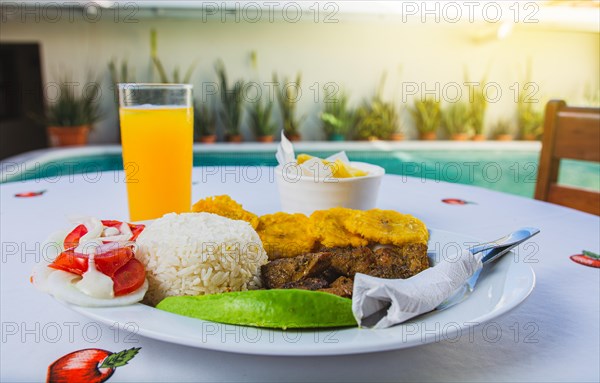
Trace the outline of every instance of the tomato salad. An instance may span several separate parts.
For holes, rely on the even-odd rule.
[[[100,220],[93,218],[79,218],[76,227],[64,236],[60,235],[53,242],[60,247],[60,252],[51,263],[36,267],[31,278],[32,283],[41,290],[49,293],[66,302],[86,306],[112,306],[130,304],[140,301],[146,292],[148,285],[145,276],[145,269],[143,264],[135,258],[136,245],[135,241],[146,226],[111,220]]]

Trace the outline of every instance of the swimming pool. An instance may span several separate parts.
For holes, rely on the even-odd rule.
[[[540,144],[536,142],[517,142],[509,143],[487,142],[480,143],[440,142],[403,142],[397,143],[377,142],[305,143],[296,144],[296,151],[326,157],[340,150],[346,150],[350,160],[368,162],[384,167],[388,174],[416,177],[424,179],[474,185],[527,197],[533,197],[537,173]],[[123,170],[120,146],[99,146],[82,148],[60,149],[35,152],[2,161],[0,183],[17,182],[34,179],[55,179],[66,175]],[[219,144],[215,145],[195,145],[194,166],[218,167],[244,166],[273,166],[277,164],[275,158],[276,144]],[[600,168],[598,164],[563,160],[558,182],[600,191]]]

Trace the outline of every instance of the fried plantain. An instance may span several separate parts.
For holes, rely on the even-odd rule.
[[[292,214],[280,212],[272,214],[268,214],[260,217],[258,226],[256,230],[260,237],[270,259],[293,257],[302,254],[310,252],[314,247],[316,240],[316,234],[311,220],[303,214]]]
[[[242,220],[250,223],[255,230],[257,228],[259,221],[258,216],[243,209],[242,205],[232,199],[227,195],[220,195],[218,196],[208,197],[197,202],[193,205],[192,210],[194,212],[204,212],[211,213],[235,220]]]
[[[348,220],[355,215],[359,211],[346,208],[337,207],[326,210],[321,210],[313,212],[310,218],[313,223],[317,238],[320,243],[327,248],[352,246],[355,247],[366,246],[369,241],[361,236],[352,233],[345,228],[344,221]]]
[[[402,214],[392,210],[371,209],[373,210],[358,212],[348,219],[343,221],[345,228],[350,232],[363,237],[372,242],[383,244],[391,244],[399,246],[410,243],[418,243],[427,244],[428,238],[428,232],[426,227],[422,221],[408,214]]]
[[[313,156],[306,154],[299,154],[297,157],[297,164],[299,165],[303,163],[312,158],[313,158]]]
[[[323,162],[331,168],[332,172],[332,177],[337,178],[347,178],[360,177],[368,175],[367,172],[351,166],[347,163],[346,163],[339,159],[336,159],[335,162],[330,162],[323,160]]]

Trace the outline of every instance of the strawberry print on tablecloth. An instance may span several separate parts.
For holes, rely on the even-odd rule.
[[[33,191],[18,193],[14,195],[17,198],[28,198],[42,196],[46,191],[47,190],[43,190],[41,191]]]
[[[578,254],[570,256],[570,259],[579,264],[587,266],[596,268],[600,268],[600,255],[589,251],[583,250],[581,254]]]
[[[140,348],[133,348],[115,353],[100,349],[91,348],[78,350],[63,356],[55,361],[48,367],[47,378],[47,383],[77,383],[81,382],[92,383],[101,383],[107,381],[114,373],[116,368],[126,365],[139,352]]]
[[[445,198],[447,199],[442,199],[441,202],[451,205],[459,205],[476,204],[475,202],[467,201],[462,199],[454,198]]]

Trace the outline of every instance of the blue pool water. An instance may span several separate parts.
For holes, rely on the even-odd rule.
[[[505,151],[499,150],[472,151],[468,150],[400,150],[388,151],[366,150],[355,150],[346,152],[351,160],[367,162],[382,166],[388,174],[402,175],[478,186],[532,198],[534,192],[538,165],[538,151],[518,150]],[[0,182],[12,182],[24,180],[43,178],[51,179],[69,174],[92,173],[102,171],[123,170],[121,154],[109,154],[79,156],[38,164],[27,168],[20,174],[5,174]],[[194,166],[273,166],[277,165],[273,151],[249,152],[225,152],[194,153]],[[576,161],[562,161],[559,183],[600,190],[600,165]],[[307,151],[308,154],[324,157],[331,155],[334,151]]]

